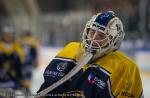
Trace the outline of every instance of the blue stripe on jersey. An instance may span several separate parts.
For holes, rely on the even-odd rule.
[[[101,25],[106,26],[107,26],[108,22],[115,16],[110,12],[107,12],[103,13],[97,16],[97,17],[94,22],[96,22]]]

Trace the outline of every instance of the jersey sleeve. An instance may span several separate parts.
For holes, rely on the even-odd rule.
[[[140,73],[138,67],[139,66],[136,66],[132,69],[131,69],[129,73],[130,73],[129,76],[130,77],[131,75],[131,77],[128,82],[129,83],[124,84],[126,85],[124,91],[125,89],[124,93],[122,90],[122,95],[130,97],[131,96],[133,96],[135,98],[144,98],[142,84]]]
[[[143,95],[143,91],[141,79],[139,70],[137,66],[136,65],[134,66],[130,65],[132,66],[124,67],[126,68],[121,68],[119,72],[115,74],[119,74],[114,76],[117,76],[115,77],[119,76],[119,78],[112,79],[113,81],[112,87],[114,96],[117,98],[144,98]]]
[[[57,57],[65,58],[74,59],[75,61],[75,57],[77,53],[79,45],[81,44],[77,42],[70,42],[70,43],[66,45],[66,47],[61,50],[57,55]]]
[[[77,44],[73,43],[71,43],[69,44],[57,54],[57,55],[49,64],[46,68],[43,75],[44,77],[44,82],[41,86],[38,92],[42,91],[43,90],[51,85],[55,83],[62,78],[76,65],[76,61],[74,60],[75,52],[72,48],[73,48],[77,47],[75,45]],[[58,86],[60,87],[55,88],[54,92],[51,93],[62,92],[63,92],[67,86],[66,87],[67,83],[64,87],[64,85],[62,86]]]

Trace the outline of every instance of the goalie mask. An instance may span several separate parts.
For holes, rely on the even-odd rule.
[[[94,54],[95,57],[100,57],[106,54],[119,48],[121,43],[123,39],[125,34],[124,35],[123,27],[122,23],[120,19],[114,15],[114,12],[110,11],[103,13],[98,13],[98,14],[93,16],[87,23],[84,30],[82,37],[82,43],[84,48],[86,52],[90,52]]]

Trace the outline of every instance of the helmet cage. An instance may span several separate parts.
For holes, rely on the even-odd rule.
[[[88,21],[85,27],[82,37],[82,41],[83,45],[87,51],[94,52],[94,51],[96,52],[100,52],[100,54],[104,54],[110,51],[118,49],[123,39],[125,34],[124,33],[122,23],[120,19],[116,17],[114,18],[112,18],[107,25],[108,26],[105,26],[101,25],[96,22],[95,22],[91,19],[92,20]],[[94,37],[91,39],[90,40],[87,36],[88,34],[88,30],[91,29],[95,30],[95,32],[94,36],[97,35],[95,34],[100,32],[103,33],[106,37],[103,39],[99,40],[95,40]],[[102,45],[98,43],[102,42],[104,42],[102,41],[107,41]],[[95,44],[97,45],[93,45],[93,43]]]

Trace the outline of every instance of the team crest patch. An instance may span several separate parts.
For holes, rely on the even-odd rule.
[[[57,69],[58,71],[62,71],[66,69],[67,65],[67,62],[63,62],[65,63],[61,63],[57,64]]]

